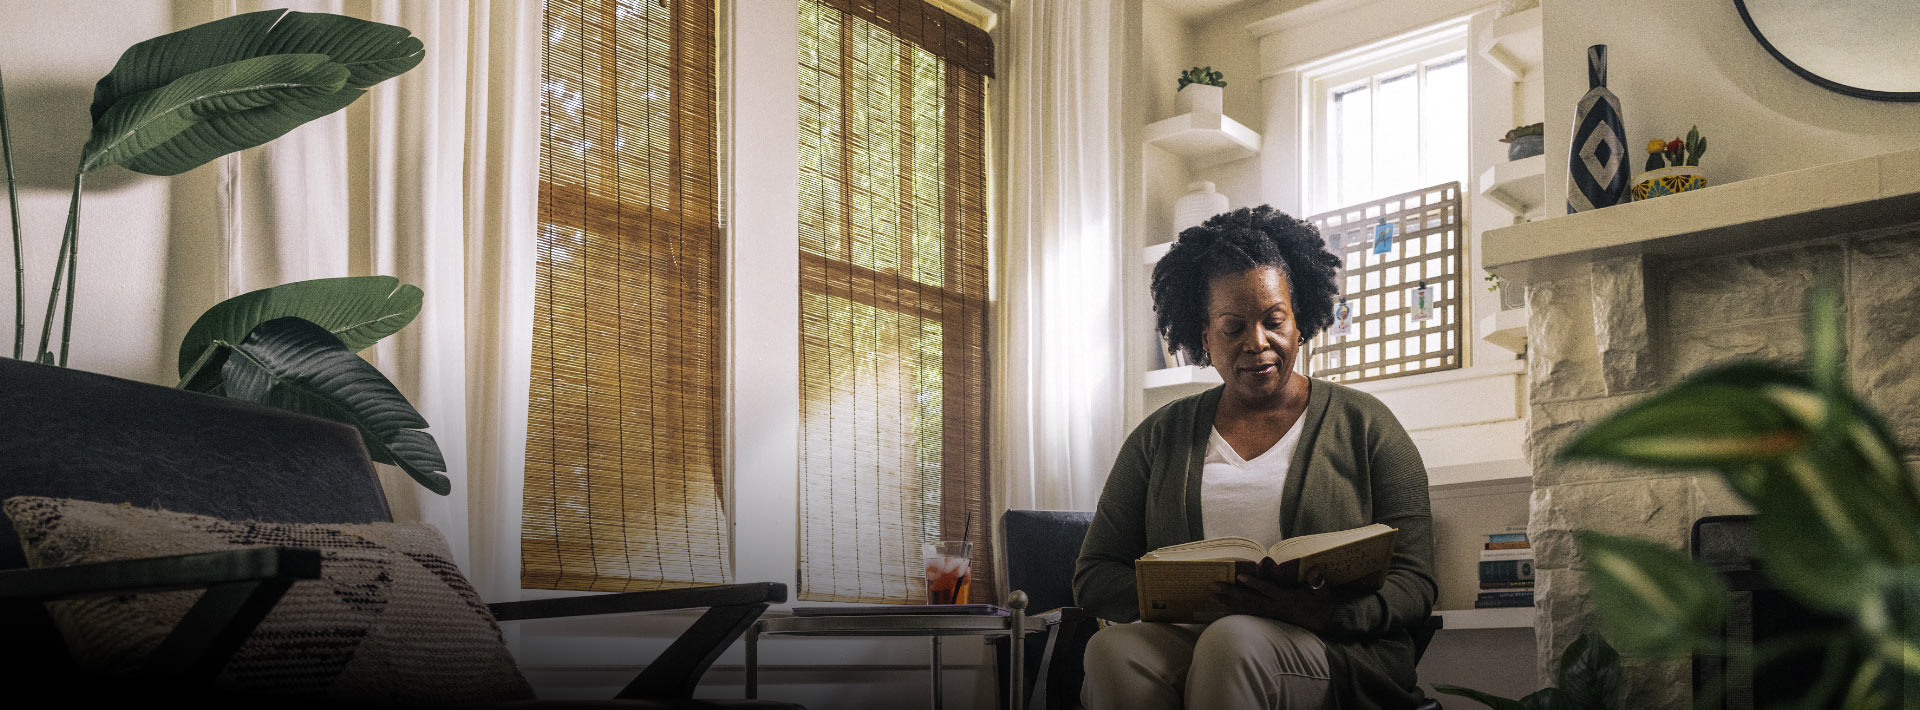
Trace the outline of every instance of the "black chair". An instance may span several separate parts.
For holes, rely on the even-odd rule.
[[[1031,691],[1026,710],[1066,710],[1079,707],[1079,697],[1084,678],[1083,660],[1087,642],[1098,629],[1098,621],[1073,604],[1072,575],[1093,513],[1076,511],[1008,510],[1003,516],[999,546],[1005,551],[1008,588],[1024,590],[1030,597],[1029,609],[1043,610],[1034,616],[1045,621],[1048,633],[1028,639],[1026,673]],[[1441,627],[1441,617],[1429,617],[1427,623],[1409,629],[1415,648],[1416,664],[1436,633]],[[1002,685],[1000,697],[1005,699],[1008,658],[1005,639],[993,639]],[[1440,704],[1429,697],[1415,710],[1441,710]]]
[[[73,370],[0,358],[0,499],[23,495],[74,498],[238,519],[291,523],[362,523],[391,521],[390,510],[359,435],[347,426],[271,408]],[[58,687],[70,697],[81,693],[61,638],[43,603],[53,600],[185,589],[207,590],[148,663],[148,679],[166,679],[162,692],[201,693],[294,580],[319,577],[319,553],[310,549],[268,548],[29,570],[10,521],[0,515],[0,645],[0,675],[15,692]],[[769,701],[688,701],[704,672],[771,604],[786,601],[785,584],[757,583],[491,604],[492,614],[503,621],[699,608],[708,610],[618,695],[617,707],[798,707]],[[143,691],[143,702],[167,696]]]

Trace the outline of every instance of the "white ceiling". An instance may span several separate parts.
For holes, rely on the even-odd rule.
[[[1152,4],[1187,22],[1193,21],[1237,9],[1244,6],[1255,4],[1262,0],[1149,0]]]

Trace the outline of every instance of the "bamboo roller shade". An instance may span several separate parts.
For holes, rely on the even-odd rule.
[[[723,325],[713,0],[546,0],[537,286],[522,543],[522,584],[529,588],[619,591],[728,582],[730,561],[722,461]]]
[[[1351,332],[1342,338],[1324,330],[1312,343],[1308,375],[1333,381],[1350,383],[1462,367],[1461,325],[1464,317],[1464,296],[1460,277],[1463,230],[1459,182],[1450,182],[1316,215],[1309,219],[1323,234],[1331,251],[1341,258],[1341,295],[1354,309]],[[1408,295],[1422,283],[1440,288],[1431,320],[1414,322]],[[1393,244],[1385,254],[1373,253],[1373,229],[1382,222],[1395,225]]]
[[[960,538],[971,513],[973,601],[991,600],[994,587],[987,480],[985,321],[987,286],[984,91],[992,50],[984,32],[916,0],[802,0],[800,24],[801,458],[799,599],[877,603],[924,601],[923,541]]]

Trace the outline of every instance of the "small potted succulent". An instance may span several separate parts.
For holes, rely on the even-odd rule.
[[[1223,111],[1223,89],[1226,85],[1222,72],[1213,70],[1210,66],[1200,67],[1196,66],[1182,73],[1178,78],[1178,86],[1176,96],[1176,112],[1180,114],[1195,113],[1218,115]]]
[[[1513,161],[1544,154],[1544,123],[1535,123],[1514,128],[1508,131],[1500,141],[1509,145],[1508,150],[1509,161]]]
[[[1668,141],[1654,139],[1647,144],[1648,157],[1644,171],[1630,189],[1633,200],[1639,200],[1703,188],[1707,185],[1707,177],[1699,162],[1707,147],[1707,142],[1694,125],[1683,140],[1678,138]]]

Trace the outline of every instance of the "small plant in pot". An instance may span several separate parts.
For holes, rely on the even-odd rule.
[[[1518,160],[1544,154],[1544,123],[1535,123],[1510,129],[1500,141],[1508,144],[1508,156],[1510,161]]]
[[[1203,67],[1196,66],[1182,73],[1178,78],[1178,87],[1176,91],[1176,113],[1196,113],[1219,115],[1223,108],[1223,89],[1226,85],[1223,74],[1209,66]]]
[[[1655,138],[1647,144],[1648,157],[1644,172],[1631,188],[1632,199],[1639,200],[1703,188],[1707,185],[1707,178],[1699,162],[1707,147],[1707,142],[1694,125],[1684,139],[1676,138],[1666,142]]]

